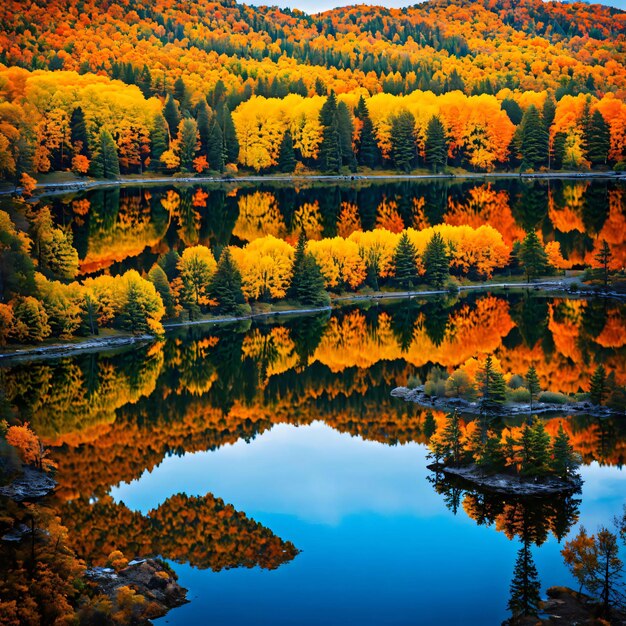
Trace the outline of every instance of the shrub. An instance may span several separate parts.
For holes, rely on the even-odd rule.
[[[570,402],[570,398],[566,395],[562,393],[558,392],[545,391],[539,396],[538,401],[543,403],[560,404],[565,404]]]
[[[422,385],[422,381],[418,375],[410,375],[408,378],[407,383],[407,387],[411,389],[413,389],[417,387]]]
[[[530,402],[530,392],[524,387],[517,387],[519,388],[511,389],[507,390],[506,395],[507,401],[519,403],[525,403]]]
[[[446,393],[446,388],[445,381],[440,379],[436,381],[434,380],[427,380],[424,386],[424,393],[429,396],[445,397]]]
[[[613,168],[615,172],[622,172],[626,171],[626,161],[623,160],[616,163]]]
[[[524,386],[524,380],[522,376],[516,374],[512,376],[511,377],[508,382],[508,387],[511,389],[515,390],[519,388]]]

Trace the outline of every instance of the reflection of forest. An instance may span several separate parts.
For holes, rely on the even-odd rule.
[[[626,247],[623,236],[626,214],[624,185],[616,181],[596,180],[522,182],[516,179],[488,182],[415,181],[396,183],[371,183],[323,185],[307,184],[297,188],[273,184],[161,188],[131,188],[93,191],[77,198],[51,198],[59,223],[71,226],[84,275],[111,266],[116,272],[130,269],[147,270],[161,252],[200,243],[218,249],[228,244],[243,244],[267,233],[294,242],[301,227],[310,239],[340,235],[346,237],[355,230],[368,230],[379,227],[398,233],[404,227],[423,228],[441,223],[474,226],[489,224],[499,231],[508,245],[522,238],[528,229],[539,228],[545,241],[558,241],[565,259],[574,265],[590,264],[601,240],[606,240],[612,248],[616,267],[626,266]]]

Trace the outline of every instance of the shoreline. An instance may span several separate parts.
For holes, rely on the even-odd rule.
[[[9,363],[59,358],[81,353],[88,353],[135,344],[151,343],[158,339],[158,335],[146,334],[136,335],[120,332],[114,335],[77,338],[73,341],[59,342],[43,345],[24,346],[6,350],[0,350],[0,366]],[[222,324],[290,315],[307,315],[323,312],[329,312],[343,303],[399,299],[399,300],[450,294],[449,290],[428,290],[424,291],[379,292],[368,294],[343,295],[332,298],[330,306],[320,307],[304,307],[253,313],[243,316],[231,316],[182,321],[173,321],[162,323],[166,332],[173,329],[202,325]],[[562,291],[566,293],[568,285],[577,278],[564,279],[557,281],[543,281],[535,283],[493,283],[459,286],[459,292],[502,289],[506,290],[534,288],[546,292]],[[581,292],[567,294],[571,297],[589,297],[597,294]],[[622,299],[623,294],[608,294]]]
[[[153,177],[138,176],[134,177],[124,176],[114,179],[87,179],[83,180],[37,183],[34,198],[44,197],[50,195],[83,191],[97,188],[177,184],[224,184],[278,182],[298,183],[313,182],[351,182],[421,180],[508,179],[535,180],[576,179],[605,179],[626,181],[626,173],[610,171],[603,172],[569,171],[560,172],[485,172],[481,173],[473,172],[446,174],[423,173],[417,174],[345,174],[261,175],[249,175],[233,177],[189,176],[173,177],[169,176]],[[22,191],[20,186],[16,189],[0,190],[0,196],[9,196]]]

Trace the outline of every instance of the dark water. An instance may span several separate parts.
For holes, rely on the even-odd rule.
[[[558,551],[581,523],[593,530],[619,512],[626,499],[626,475],[622,470],[626,449],[625,418],[602,419],[568,413],[545,420],[550,433],[562,423],[582,457],[583,492],[547,502],[494,498],[439,481],[427,468],[423,408],[389,397],[390,390],[417,375],[424,381],[436,366],[452,370],[470,358],[493,353],[506,373],[523,373],[534,362],[543,387],[573,393],[587,388],[589,376],[599,361],[615,372],[618,384],[626,384],[624,306],[614,302],[555,299],[538,294],[480,294],[440,301],[417,299],[264,322],[191,327],[173,332],[162,342],[135,349],[17,365],[0,370],[7,401],[51,445],[59,466],[59,493],[53,501],[76,552],[92,563],[102,563],[115,547],[129,556],[159,554],[171,561],[192,602],[170,613],[163,622],[184,624],[496,624],[507,616],[506,603],[517,552],[525,543],[534,556],[543,588],[556,584],[573,584]]]
[[[283,183],[130,187],[94,190],[81,194],[51,197],[44,200],[52,205],[58,222],[71,228],[81,261],[81,273],[92,274],[108,268],[113,273],[129,269],[148,270],[162,252],[199,244],[207,245],[217,252],[227,245],[241,245],[267,234],[294,241],[302,226],[310,239],[348,235],[354,231],[383,227],[396,233],[407,227],[422,228],[442,223],[480,225],[489,224],[499,231],[509,246],[531,229],[540,229],[545,242],[558,241],[563,255],[574,267],[592,264],[595,243],[603,238],[611,246],[615,259],[626,266],[626,248],[623,235],[626,224],[626,184],[616,180],[571,180],[529,181],[514,178],[487,181],[475,180],[435,180],[392,182],[346,181],[336,185],[308,183],[297,185]]]

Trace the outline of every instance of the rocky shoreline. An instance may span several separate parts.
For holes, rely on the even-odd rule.
[[[578,476],[567,481],[556,477],[540,478],[536,480],[504,473],[486,474],[474,464],[460,467],[455,467],[438,464],[432,464],[426,467],[431,470],[442,473],[447,476],[467,482],[481,489],[501,494],[529,497],[543,497],[557,494],[577,492],[582,485],[582,481]]]
[[[423,385],[414,388],[396,387],[391,392],[391,396],[403,399],[407,402],[414,402],[422,406],[447,411],[457,410],[462,415],[480,416],[480,407],[478,402],[471,402],[461,398],[448,398],[425,395]],[[593,405],[589,402],[579,402],[562,404],[537,402],[533,405],[532,414],[537,415],[553,413],[582,413],[599,417],[609,417],[620,413],[616,410],[609,407]],[[531,413],[529,403],[507,403],[500,408],[500,415],[505,417],[526,416]]]

